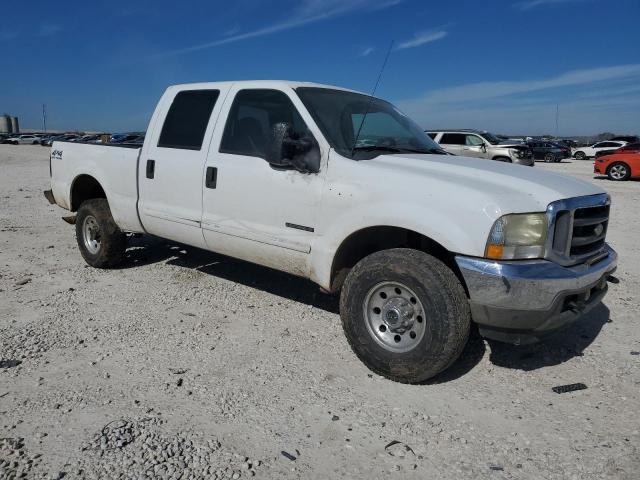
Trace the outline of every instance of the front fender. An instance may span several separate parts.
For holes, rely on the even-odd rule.
[[[473,256],[482,256],[490,224],[487,218],[463,218],[459,215],[453,215],[438,208],[424,208],[424,205],[401,202],[379,202],[347,210],[332,219],[325,227],[311,248],[310,263],[311,279],[322,287],[329,290],[331,282],[331,270],[335,255],[343,242],[351,235],[366,228],[383,226],[403,228],[423,235],[438,243],[452,253],[462,253]]]

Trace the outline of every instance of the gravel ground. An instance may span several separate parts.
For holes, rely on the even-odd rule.
[[[104,272],[86,266],[77,249],[73,228],[59,219],[65,212],[46,203],[41,191],[48,187],[48,147],[0,145],[0,478],[372,478],[567,479],[637,478],[640,461],[640,332],[637,326],[640,285],[640,181],[617,183],[592,176],[592,162],[571,161],[534,167],[568,173],[606,188],[613,197],[609,242],[620,252],[619,285],[613,285],[604,303],[571,329],[542,345],[515,347],[484,341],[474,334],[460,361],[429,384],[416,386],[397,384],[370,373],[351,352],[341,330],[336,301],[306,281],[236,260],[147,237],[134,239],[124,268]],[[583,382],[588,389],[559,395],[551,391],[552,386]]]

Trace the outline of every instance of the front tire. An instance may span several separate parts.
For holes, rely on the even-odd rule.
[[[574,157],[578,160],[584,160],[587,158],[585,153],[581,151],[579,151],[575,153]]]
[[[544,159],[545,163],[554,163],[556,162],[556,158],[554,154],[549,153],[545,155]]]
[[[631,175],[630,169],[628,165],[622,162],[616,162],[609,166],[607,170],[607,175],[611,180],[618,181],[624,181],[629,179]]]
[[[498,161],[499,161],[507,163],[512,163],[512,162],[511,158],[507,157],[496,157],[492,159]]]
[[[346,337],[354,352],[369,369],[392,380],[407,383],[422,382],[442,372],[458,358],[468,340],[471,318],[467,297],[459,280],[447,266],[432,256],[416,250],[399,248],[374,253],[360,261],[349,273],[342,288],[340,303],[340,313]]]
[[[118,227],[113,219],[106,199],[91,199],[82,203],[78,210],[76,221],[76,236],[78,245],[83,258],[91,266],[97,268],[108,268],[116,266],[123,261],[127,243],[126,236]]]

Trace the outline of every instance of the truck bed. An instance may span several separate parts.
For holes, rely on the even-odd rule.
[[[137,182],[138,163],[141,147],[137,145],[117,144],[92,144],[73,142],[54,142],[51,148],[51,182],[53,195],[57,204],[66,209],[74,211],[77,207],[73,200],[73,190],[74,182],[81,176],[87,175],[93,177],[100,185],[106,194],[113,217],[117,224],[124,230],[141,233],[143,229],[138,217],[137,208],[138,193]]]

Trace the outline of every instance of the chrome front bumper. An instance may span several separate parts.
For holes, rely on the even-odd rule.
[[[606,256],[592,266],[586,263],[569,268],[547,260],[515,261],[495,261],[472,257],[456,256],[456,260],[468,289],[473,320],[479,324],[481,334],[488,338],[515,344],[533,343],[550,333],[571,324],[599,303],[607,292],[607,279],[617,268],[617,253],[607,245]]]

